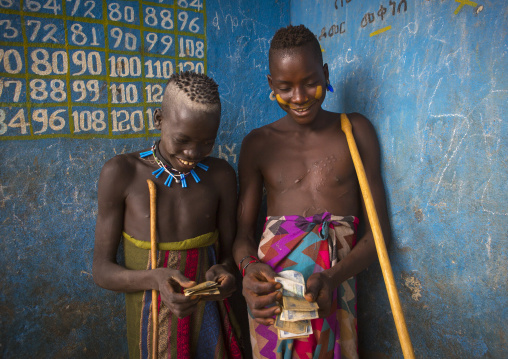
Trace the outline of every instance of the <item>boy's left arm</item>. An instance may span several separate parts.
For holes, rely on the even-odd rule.
[[[206,280],[211,281],[217,281],[220,285],[220,295],[202,297],[205,300],[222,300],[232,295],[236,289],[235,278],[235,274],[236,268],[232,254],[232,249],[233,243],[236,233],[236,216],[237,194],[237,187],[236,174],[234,170],[225,160],[221,165],[222,175],[218,177],[216,184],[220,194],[219,203],[219,207],[217,213],[217,226],[219,233],[219,251],[216,265],[212,266],[206,273]]]
[[[307,282],[307,300],[318,302],[320,317],[326,317],[329,313],[331,304],[332,292],[346,280],[366,269],[369,265],[377,259],[377,254],[373,236],[362,195],[359,189],[360,199],[365,229],[364,233],[347,257],[340,261],[331,269],[311,275]],[[348,115],[353,128],[354,137],[364,166],[386,245],[390,242],[391,231],[389,221],[384,187],[380,169],[380,152],[379,143],[374,129],[371,123],[361,114],[353,113]]]

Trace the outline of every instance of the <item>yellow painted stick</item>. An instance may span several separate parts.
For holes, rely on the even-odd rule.
[[[392,271],[377,213],[362,161],[352,132],[352,126],[346,114],[341,114],[341,127],[346,136],[348,145],[357,175],[372,231],[376,249],[383,275],[395,323],[402,349],[403,354],[405,359],[415,359],[413,347],[407,329]]]
[[[147,179],[149,189],[150,199],[150,232],[151,254],[151,268],[152,270],[157,268],[157,257],[156,224],[156,187],[153,181],[149,179]],[[152,317],[153,321],[152,350],[152,358],[157,359],[158,353],[158,299],[157,290],[153,289],[152,292]]]

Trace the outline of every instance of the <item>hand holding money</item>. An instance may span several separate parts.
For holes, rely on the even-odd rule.
[[[318,305],[314,302],[309,302],[304,298],[305,292],[305,281],[303,275],[296,271],[289,270],[278,273],[279,277],[274,278],[276,281],[282,284],[283,301],[283,309],[280,315],[277,316],[274,326],[278,329],[278,333],[279,339],[290,339],[306,337],[313,333],[310,320],[318,318]]]
[[[190,288],[184,289],[184,295],[187,296],[194,296],[192,295],[200,296],[204,296],[215,295],[220,294],[219,288],[218,290],[219,284],[216,282],[211,281],[207,281]]]

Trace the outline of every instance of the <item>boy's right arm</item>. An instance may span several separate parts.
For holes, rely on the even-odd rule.
[[[154,289],[159,290],[164,301],[173,313],[180,317],[188,316],[195,308],[198,298],[186,297],[178,291],[178,283],[184,287],[190,287],[197,284],[187,279],[183,274],[178,271],[165,268],[159,268],[155,270],[129,270],[117,263],[116,259],[119,243],[122,236],[126,194],[133,177],[134,169],[127,159],[120,157],[115,157],[104,165],[99,179],[98,194],[98,211],[95,234],[93,266],[93,278],[96,284],[105,289],[124,292],[131,292]]]
[[[239,162],[239,176],[240,188],[237,217],[237,234],[233,248],[234,257],[237,264],[243,259],[242,268],[253,259],[247,256],[257,257],[257,243],[255,236],[258,213],[261,205],[262,196],[263,180],[258,162],[259,154],[257,147],[256,135],[251,133],[244,140],[242,144]],[[246,268],[243,283],[243,294],[252,314],[258,323],[269,325],[274,323],[272,317],[280,312],[279,306],[272,306],[277,300],[281,300],[281,293],[276,290],[280,288],[280,284],[274,281],[275,273],[271,267],[262,263],[252,263]]]

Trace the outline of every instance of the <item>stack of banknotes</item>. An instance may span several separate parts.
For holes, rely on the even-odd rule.
[[[184,295],[186,296],[190,296],[195,295],[200,296],[213,295],[220,294],[220,292],[218,288],[219,284],[216,282],[211,281],[207,281],[190,288],[184,289]]]
[[[283,295],[282,312],[277,317],[274,325],[278,330],[278,335],[279,339],[290,339],[306,337],[313,333],[310,320],[318,318],[318,305],[314,302],[309,302],[304,298],[305,290],[305,281],[303,275],[297,271],[287,270],[279,273],[275,280],[282,285],[281,291]]]

